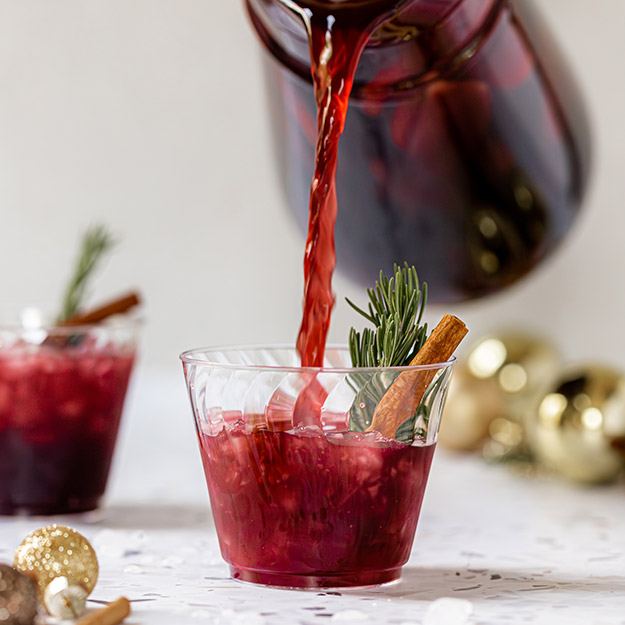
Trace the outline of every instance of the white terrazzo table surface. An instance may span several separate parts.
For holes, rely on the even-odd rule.
[[[456,621],[425,618],[434,600],[449,597],[470,601],[474,613],[468,622],[477,625],[503,625],[514,623],[557,625],[625,625],[625,485],[585,490],[546,478],[524,479],[501,467],[489,467],[476,458],[450,456],[438,451],[433,467],[414,550],[400,583],[377,589],[331,592],[273,590],[232,582],[219,554],[184,390],[178,376],[140,372],[133,387],[108,500],[96,518],[53,519],[73,525],[90,537],[100,557],[101,577],[92,599],[103,602],[124,594],[134,602],[130,625],[229,625],[321,625],[332,623],[455,625]],[[10,561],[15,547],[27,532],[52,520],[1,518],[0,523],[0,561]]]

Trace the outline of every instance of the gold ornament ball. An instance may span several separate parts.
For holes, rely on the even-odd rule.
[[[37,588],[33,580],[8,565],[0,564],[0,625],[32,625],[38,612]]]
[[[585,365],[565,370],[550,389],[540,400],[534,413],[528,417],[526,424],[530,444],[538,460],[547,467],[576,482],[591,484],[610,481],[617,478],[625,463],[616,446],[625,436],[625,377],[621,372],[609,367],[597,365]]]
[[[521,422],[536,400],[548,387],[557,374],[561,363],[559,352],[553,345],[541,338],[525,332],[509,331],[483,337],[472,346],[464,362],[469,375],[477,382],[490,381],[495,387],[503,406],[502,417]]]
[[[39,590],[40,596],[44,597],[47,586],[55,579],[59,577],[67,577],[68,584],[82,586],[89,595],[97,582],[99,568],[96,553],[87,539],[77,531],[68,527],[60,525],[52,525],[32,531],[22,542],[16,552],[14,562],[15,568],[36,580]]]
[[[482,457],[488,462],[504,462],[510,460],[514,460],[517,464],[528,461],[527,455],[527,449],[524,431],[522,424],[514,420],[498,417],[490,423],[488,433],[488,439],[482,447]]]
[[[504,406],[496,385],[493,380],[476,380],[470,373],[466,365],[459,364],[455,367],[443,415],[438,439],[440,444],[445,448],[456,451],[470,451],[476,449],[487,436],[491,422],[501,415],[504,411]]]

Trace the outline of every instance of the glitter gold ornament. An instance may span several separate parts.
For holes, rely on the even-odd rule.
[[[483,454],[491,462],[524,455],[526,451],[522,425],[525,414],[533,408],[537,399],[557,373],[561,358],[556,349],[546,341],[527,333],[510,331],[486,336],[474,343],[466,357],[457,365],[447,401],[439,439],[444,447],[459,450],[477,449],[484,441]]]
[[[8,565],[0,564],[0,625],[33,625],[38,609],[37,590],[36,585],[33,580]]]
[[[477,382],[491,381],[496,387],[499,398],[503,405],[501,417],[521,423],[527,413],[534,405],[536,400],[547,388],[558,372],[561,360],[558,351],[548,342],[540,338],[524,332],[510,331],[484,337],[473,345],[464,362],[470,376]]]
[[[508,461],[523,462],[527,463],[530,459],[525,439],[524,429],[522,424],[514,420],[498,417],[489,424],[488,437],[482,448],[482,457],[487,461],[496,463]]]
[[[22,542],[16,551],[14,563],[15,568],[35,579],[38,586],[40,597],[46,601],[46,607],[54,612],[60,598],[55,598],[57,592],[65,593],[69,598],[80,595],[78,590],[72,590],[76,586],[82,588],[86,597],[93,589],[98,579],[98,563],[96,553],[87,539],[74,529],[60,525],[52,525],[31,532]],[[48,586],[58,578],[65,578],[65,582],[57,589],[55,585],[48,591]]]
[[[439,434],[439,443],[445,448],[457,451],[469,451],[477,448],[487,436],[491,422],[504,413],[505,405],[493,379],[480,380],[471,375],[466,365],[458,364],[455,368],[447,399]]]
[[[546,466],[573,480],[583,483],[599,483],[615,479],[624,467],[623,457],[617,450],[618,442],[625,438],[625,377],[621,372],[609,367],[596,365],[587,365],[566,369],[538,403],[535,413],[527,418],[527,428],[529,441],[538,460]]]

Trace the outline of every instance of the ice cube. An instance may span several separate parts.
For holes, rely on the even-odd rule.
[[[342,432],[333,432],[327,434],[329,440],[335,444],[350,446],[378,446],[388,446],[388,444],[394,442],[384,438],[378,431],[370,432],[361,432],[346,431]]]
[[[265,418],[267,423],[274,429],[281,429],[277,424],[284,423],[292,423],[293,411],[295,403],[295,396],[286,392],[282,389],[278,388],[269,400],[265,409]]]
[[[305,426],[298,426],[287,431],[287,433],[296,436],[304,438],[315,438],[324,436],[323,430],[319,426],[313,425],[307,425]]]
[[[367,432],[359,432],[345,431],[343,432],[327,432],[328,440],[334,444],[348,446],[354,446],[376,448],[403,448],[407,444],[385,437],[377,431]]]
[[[222,413],[223,419],[227,426],[236,427],[240,427],[240,424],[243,420],[243,413],[239,410],[223,410]]]

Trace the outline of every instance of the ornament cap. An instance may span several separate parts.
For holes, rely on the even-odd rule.
[[[49,583],[44,592],[44,605],[50,615],[63,620],[75,619],[81,616],[86,610],[86,602],[88,594],[83,586],[76,584],[70,584],[67,577],[59,576]]]

